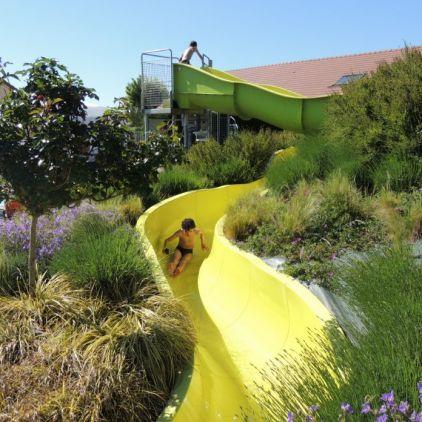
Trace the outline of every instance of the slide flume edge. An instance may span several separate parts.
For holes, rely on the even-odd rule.
[[[179,64],[173,64],[173,81],[174,99],[180,109],[199,110],[209,109],[224,114],[236,115],[243,119],[255,118],[279,128],[299,132],[308,132],[317,131],[321,128],[325,113],[325,108],[330,97],[326,96],[309,98],[283,88],[249,83],[228,73],[212,68],[196,68],[189,65]]]
[[[138,222],[137,227],[143,238],[147,255],[155,265],[155,270],[162,290],[177,297],[184,303],[191,315],[197,332],[198,339],[192,364],[180,377],[168,405],[158,420],[193,421],[218,421],[235,420],[241,416],[241,408],[254,412],[256,420],[264,420],[259,404],[254,402],[251,395],[258,385],[263,384],[259,370],[271,359],[286,350],[296,354],[300,347],[298,341],[315,342],[309,336],[309,329],[320,330],[325,322],[333,318],[324,306],[304,287],[287,275],[274,271],[258,258],[239,249],[225,238],[223,231],[223,217],[228,207],[240,196],[252,190],[262,188],[262,182],[258,181],[250,184],[226,186],[189,192],[168,199],[147,210]],[[184,273],[180,277],[173,279],[165,277],[165,268],[168,257],[161,253],[163,239],[179,228],[181,220],[187,217],[194,218],[198,226],[202,228],[211,247],[210,254],[195,249],[194,257]]]

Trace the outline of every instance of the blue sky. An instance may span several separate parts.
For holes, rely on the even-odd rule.
[[[197,40],[200,49],[213,59],[215,68],[231,69],[283,62],[395,48],[408,44],[422,46],[422,1],[412,0],[349,0],[345,1],[271,0],[252,1],[228,0],[180,0],[118,0],[0,0],[1,20],[1,41],[0,58],[14,63],[13,69],[40,56],[55,57],[83,79],[86,85],[96,89],[102,105],[112,105],[114,98],[123,95],[126,83],[140,72],[140,52],[152,49],[170,47],[179,55],[192,38]]]

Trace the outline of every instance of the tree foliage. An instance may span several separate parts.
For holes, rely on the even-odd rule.
[[[414,49],[406,48],[402,56],[391,64],[382,64],[376,72],[343,87],[343,95],[334,96],[328,108],[325,131],[328,139],[337,142],[347,142],[361,153],[366,163],[370,165],[375,165],[388,154],[408,154],[421,157],[422,151],[422,55],[420,51]]]
[[[93,89],[86,88],[80,78],[53,59],[43,58],[26,65],[26,69],[18,73],[26,82],[25,87],[12,89],[0,104],[0,173],[8,189],[0,187],[7,195],[12,193],[33,217],[32,238],[35,242],[37,217],[51,209],[75,203],[85,198],[102,199],[121,194],[148,192],[151,183],[157,175],[158,169],[169,156],[164,154],[172,150],[166,145],[163,154],[156,150],[156,146],[166,143],[168,139],[162,136],[155,142],[138,143],[134,140],[132,130],[127,126],[128,116],[124,110],[112,109],[93,122],[86,122],[86,106],[84,102],[87,98],[97,98]],[[31,244],[31,251],[34,252],[35,245]]]

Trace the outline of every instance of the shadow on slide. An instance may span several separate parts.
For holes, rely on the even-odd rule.
[[[241,409],[252,410],[259,420],[265,420],[265,415],[260,414],[260,407],[245,391],[253,392],[262,382],[258,369],[285,349],[293,353],[299,349],[298,341],[309,341],[309,329],[319,329],[331,316],[324,306],[305,288],[291,278],[273,270],[253,255],[241,251],[223,236],[223,217],[228,207],[240,196],[254,189],[260,189],[260,181],[248,184],[227,186],[185,193],[164,201],[147,210],[138,223],[138,229],[144,237],[148,257],[158,265],[156,270],[162,289],[169,290],[185,303],[192,317],[198,336],[192,366],[182,374],[169,403],[159,420],[192,421],[227,421],[240,419]],[[164,239],[179,228],[182,220],[190,216],[204,232],[211,251],[208,256],[197,247],[194,251],[194,257],[182,275],[174,279],[165,277],[165,270],[168,258],[161,251]]]

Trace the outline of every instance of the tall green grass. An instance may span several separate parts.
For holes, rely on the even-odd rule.
[[[361,312],[367,331],[363,332],[352,326],[347,327],[359,343],[355,346],[334,327],[327,327],[332,343],[322,352],[303,344],[301,356],[294,365],[288,368],[283,367],[285,360],[283,354],[269,364],[262,372],[263,379],[272,380],[272,391],[270,395],[263,387],[258,395],[263,407],[268,413],[268,420],[279,420],[285,416],[288,410],[296,411],[314,404],[320,404],[319,419],[326,421],[337,420],[341,402],[349,402],[357,411],[352,420],[362,420],[359,412],[362,402],[373,400],[377,404],[381,393],[393,390],[401,400],[407,400],[418,409],[419,399],[416,385],[422,376],[421,356],[422,344],[421,328],[422,314],[422,264],[412,256],[409,249],[404,247],[371,254],[365,258],[349,263],[343,270],[338,279],[338,293],[346,299],[350,304]],[[332,358],[321,362],[321,353],[328,353]]]
[[[389,189],[398,192],[416,189],[422,186],[422,156],[418,157],[401,154],[400,155],[390,154],[385,157],[378,166],[375,167],[370,173],[373,185],[375,190],[379,191],[383,189]]]
[[[97,215],[82,217],[75,225],[71,238],[53,258],[49,266],[50,274],[63,273],[69,274],[76,288],[90,289],[98,295],[112,301],[132,300],[140,288],[152,282],[152,270],[144,255],[137,233],[127,225],[116,225]]]
[[[355,177],[358,172],[360,164],[360,159],[354,149],[350,147],[329,142],[318,136],[305,136],[295,145],[296,153],[288,156],[274,159],[266,172],[266,177],[268,185],[274,192],[282,192],[287,189],[294,187],[296,183],[300,180],[312,181],[314,179],[323,179],[327,177],[334,171],[340,171],[351,178]]]
[[[159,174],[157,182],[153,185],[153,195],[156,201],[159,201],[171,196],[188,191],[210,187],[211,183],[206,176],[202,176],[190,168],[185,165],[175,165],[167,169],[162,173]]]

